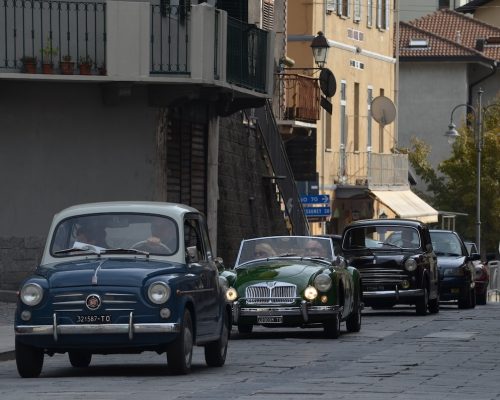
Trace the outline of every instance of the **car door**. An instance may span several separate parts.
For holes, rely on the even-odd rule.
[[[198,337],[202,340],[204,336],[213,336],[216,331],[220,311],[219,307],[218,284],[219,286],[218,271],[213,259],[204,221],[200,215],[194,214],[186,216],[184,223],[185,244],[186,249],[190,248],[194,258],[188,261],[188,266],[191,273],[197,276],[197,287],[193,294],[196,312]]]

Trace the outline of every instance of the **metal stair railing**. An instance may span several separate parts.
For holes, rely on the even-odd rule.
[[[292,229],[292,234],[299,235],[309,235],[309,225],[301,202],[300,197],[286,151],[269,100],[267,100],[265,106],[254,109],[254,114],[256,127],[261,136],[274,172],[275,183],[283,200],[286,215],[288,216]]]

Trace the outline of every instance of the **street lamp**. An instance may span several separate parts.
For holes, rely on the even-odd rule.
[[[476,242],[479,253],[481,254],[481,219],[480,215],[481,191],[481,155],[483,144],[483,128],[482,120],[483,116],[482,99],[483,89],[478,89],[478,104],[477,109],[468,104],[460,104],[454,107],[451,113],[449,128],[445,134],[450,144],[454,143],[455,141],[460,135],[456,129],[456,126],[453,122],[453,114],[456,109],[463,106],[470,110],[473,114],[475,123],[474,132],[474,138],[476,146],[477,157],[476,174]]]
[[[318,68],[322,69],[326,63],[328,52],[330,46],[327,39],[324,35],[320,30],[317,35],[312,39],[311,46],[315,63],[317,64]]]

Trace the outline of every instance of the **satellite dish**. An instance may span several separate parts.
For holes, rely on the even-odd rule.
[[[319,82],[321,90],[326,97],[333,97],[336,92],[337,85],[335,77],[331,70],[326,68],[322,68],[320,73]]]
[[[384,96],[379,96],[372,100],[371,107],[371,115],[376,121],[382,125],[386,125],[392,123],[396,116],[396,109],[394,103],[388,98]]]

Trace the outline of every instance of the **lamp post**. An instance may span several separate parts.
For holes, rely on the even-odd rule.
[[[314,59],[316,64],[318,68],[322,69],[326,63],[328,52],[330,46],[327,39],[324,35],[320,30],[317,35],[313,39],[310,46],[312,49]]]
[[[449,129],[445,134],[450,144],[454,143],[455,141],[460,135],[456,129],[456,126],[453,122],[453,114],[456,109],[463,106],[470,110],[474,116],[475,125],[474,130],[474,137],[476,148],[477,157],[476,164],[476,242],[479,253],[481,254],[481,212],[480,208],[481,204],[481,155],[483,144],[483,124],[482,120],[483,116],[482,99],[483,89],[478,89],[478,104],[477,109],[468,104],[460,104],[454,107],[451,113],[450,120]]]

